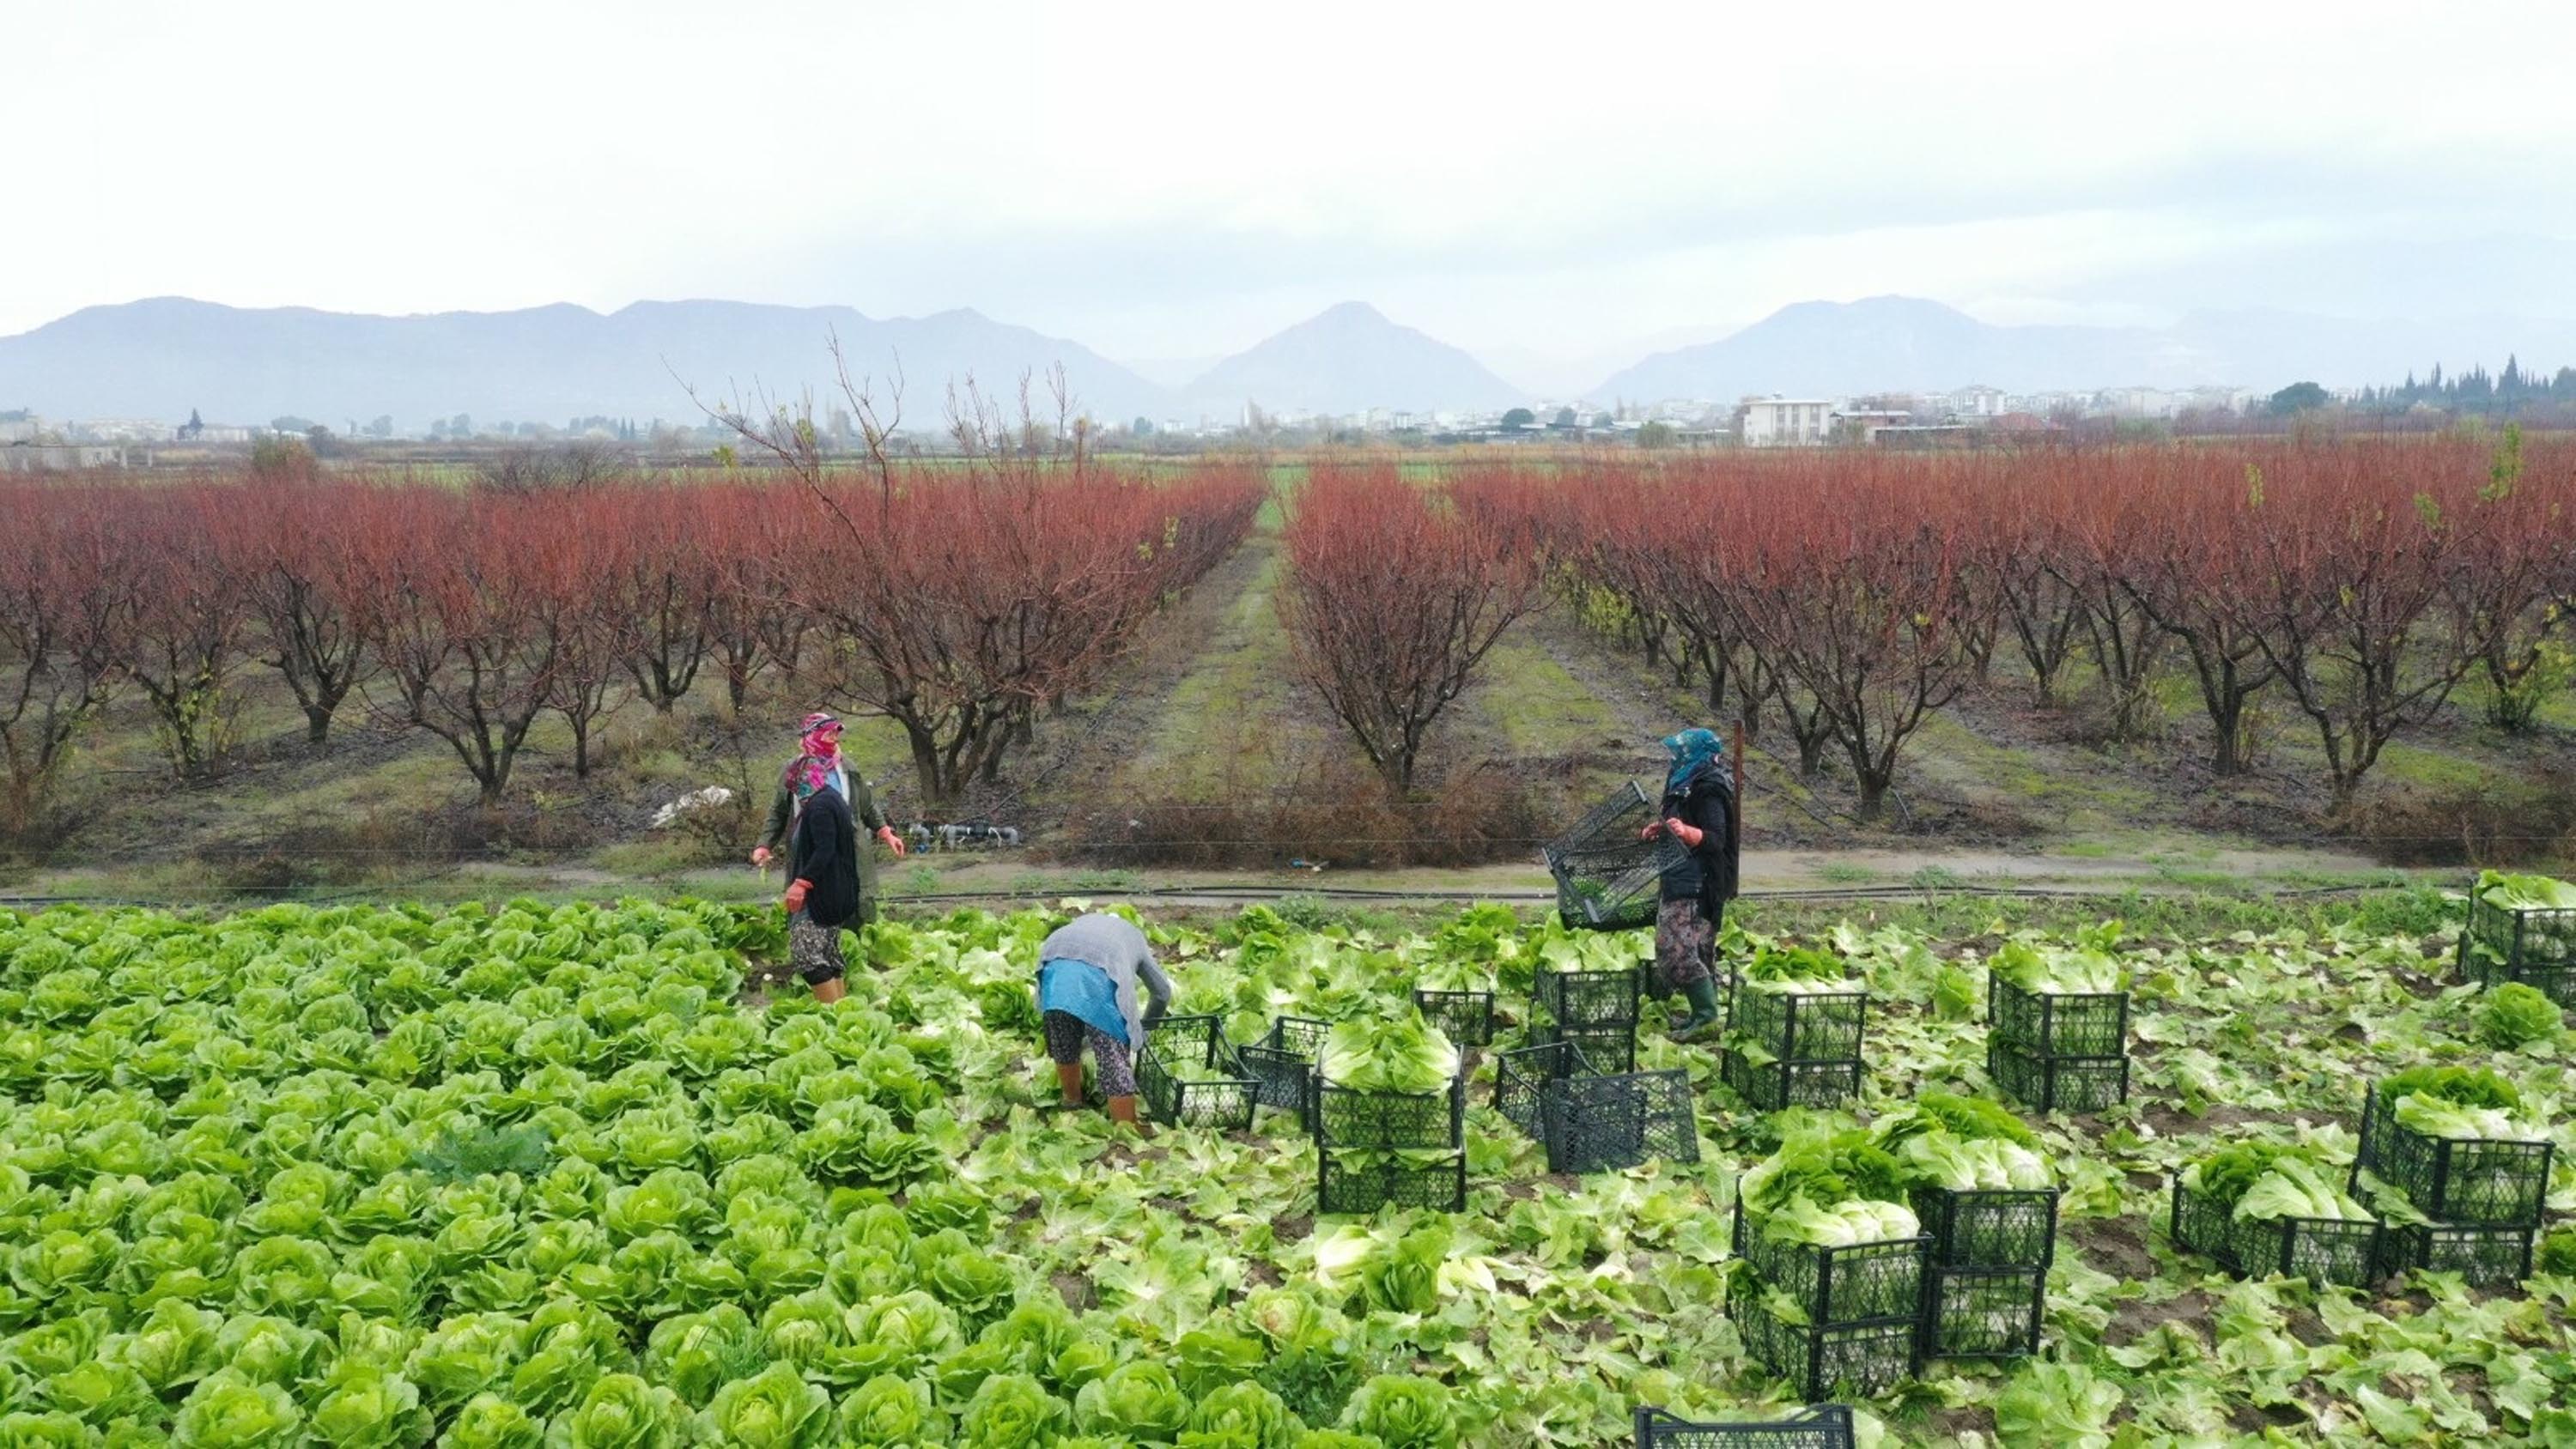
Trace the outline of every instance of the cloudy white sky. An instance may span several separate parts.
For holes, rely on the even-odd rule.
[[[698,296],[849,305],[879,316],[969,306],[1134,360],[1221,355],[1346,297],[1496,358],[1599,358],[1725,330],[1794,300],[1902,292],[1944,299],[1990,320],[2160,321],[2189,306],[2273,301],[2357,315],[2518,304],[2441,273],[2442,248],[2470,240],[2576,238],[2574,4],[1872,5],[1310,3],[1294,7],[1163,4],[564,3],[296,4],[0,0],[0,115],[18,199],[0,226],[0,334],[88,305],[157,295],[399,313]]]

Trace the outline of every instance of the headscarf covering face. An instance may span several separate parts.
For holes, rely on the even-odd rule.
[[[828,787],[839,764],[838,737],[842,722],[828,713],[817,712],[808,715],[800,725],[800,741],[804,752],[788,766],[782,780],[800,804],[817,791]]]
[[[1667,793],[1680,793],[1699,771],[1722,757],[1724,747],[1720,738],[1713,730],[1693,727],[1666,738],[1661,742],[1673,759],[1666,783]]]

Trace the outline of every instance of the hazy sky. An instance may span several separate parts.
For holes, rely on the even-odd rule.
[[[879,316],[969,306],[1131,359],[1220,355],[1346,297],[1488,354],[1585,358],[1755,319],[1787,301],[1899,291],[1949,300],[1991,320],[2157,320],[2218,293],[2294,288],[2310,253],[2339,254],[2365,281],[2467,238],[2576,236],[2575,3],[1885,6],[1298,4],[579,3],[295,4],[0,0],[0,119],[17,197],[0,223],[0,334],[82,307],[152,295],[393,312],[700,296],[849,305]],[[2355,289],[2348,311],[2409,305],[2395,278]]]

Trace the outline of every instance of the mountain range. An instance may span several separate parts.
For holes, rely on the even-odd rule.
[[[906,424],[936,427],[952,381],[974,376],[989,395],[1011,396],[1021,377],[1061,365],[1078,404],[1101,419],[1234,419],[1247,401],[1273,412],[1470,411],[1507,407],[1534,398],[1467,353],[1355,302],[1343,303],[1208,367],[1183,384],[1153,380],[1084,346],[959,309],[917,318],[873,318],[847,307],[793,307],[720,301],[640,302],[606,314],[566,304],[507,312],[380,316],[296,308],[242,309],[177,297],[89,308],[0,342],[0,407],[28,407],[49,418],[127,417],[256,423],[286,413],[337,421],[391,414],[406,429],[461,412],[485,422],[601,415],[697,422],[691,389],[708,402],[811,397],[827,409],[834,396],[827,339],[838,336],[853,374],[885,381],[898,364],[907,382]],[[2355,321],[2280,310],[2192,313],[2170,328],[1993,325],[1937,302],[1892,296],[1791,305],[1729,336],[1644,357],[1582,395],[1594,403],[1937,390],[1982,383],[2014,391],[2229,383],[2267,390],[2304,377],[2334,386],[2389,382],[2438,361],[2453,370],[2518,354],[2527,369],[2576,362],[2576,323],[2514,316],[2418,322]]]

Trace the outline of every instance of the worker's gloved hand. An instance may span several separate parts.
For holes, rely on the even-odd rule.
[[[1663,828],[1671,833],[1687,848],[1695,850],[1700,846],[1704,838],[1704,831],[1677,819],[1669,819],[1663,822]]]
[[[900,835],[889,826],[883,826],[876,831],[876,837],[899,859],[909,854],[906,845]]]
[[[750,862],[757,868],[765,868],[769,863],[772,857],[772,852],[765,846],[755,848],[750,857]]]
[[[783,899],[784,908],[791,915],[803,909],[811,886],[811,882],[801,878],[794,881],[787,887]]]
[[[1665,828],[1664,821],[1652,821],[1640,829],[1639,836],[1640,840],[1653,840],[1662,834]]]
[[[1144,1029],[1149,1033],[1156,1028],[1165,1015],[1165,1009],[1158,1007],[1149,1006],[1141,1018]]]

